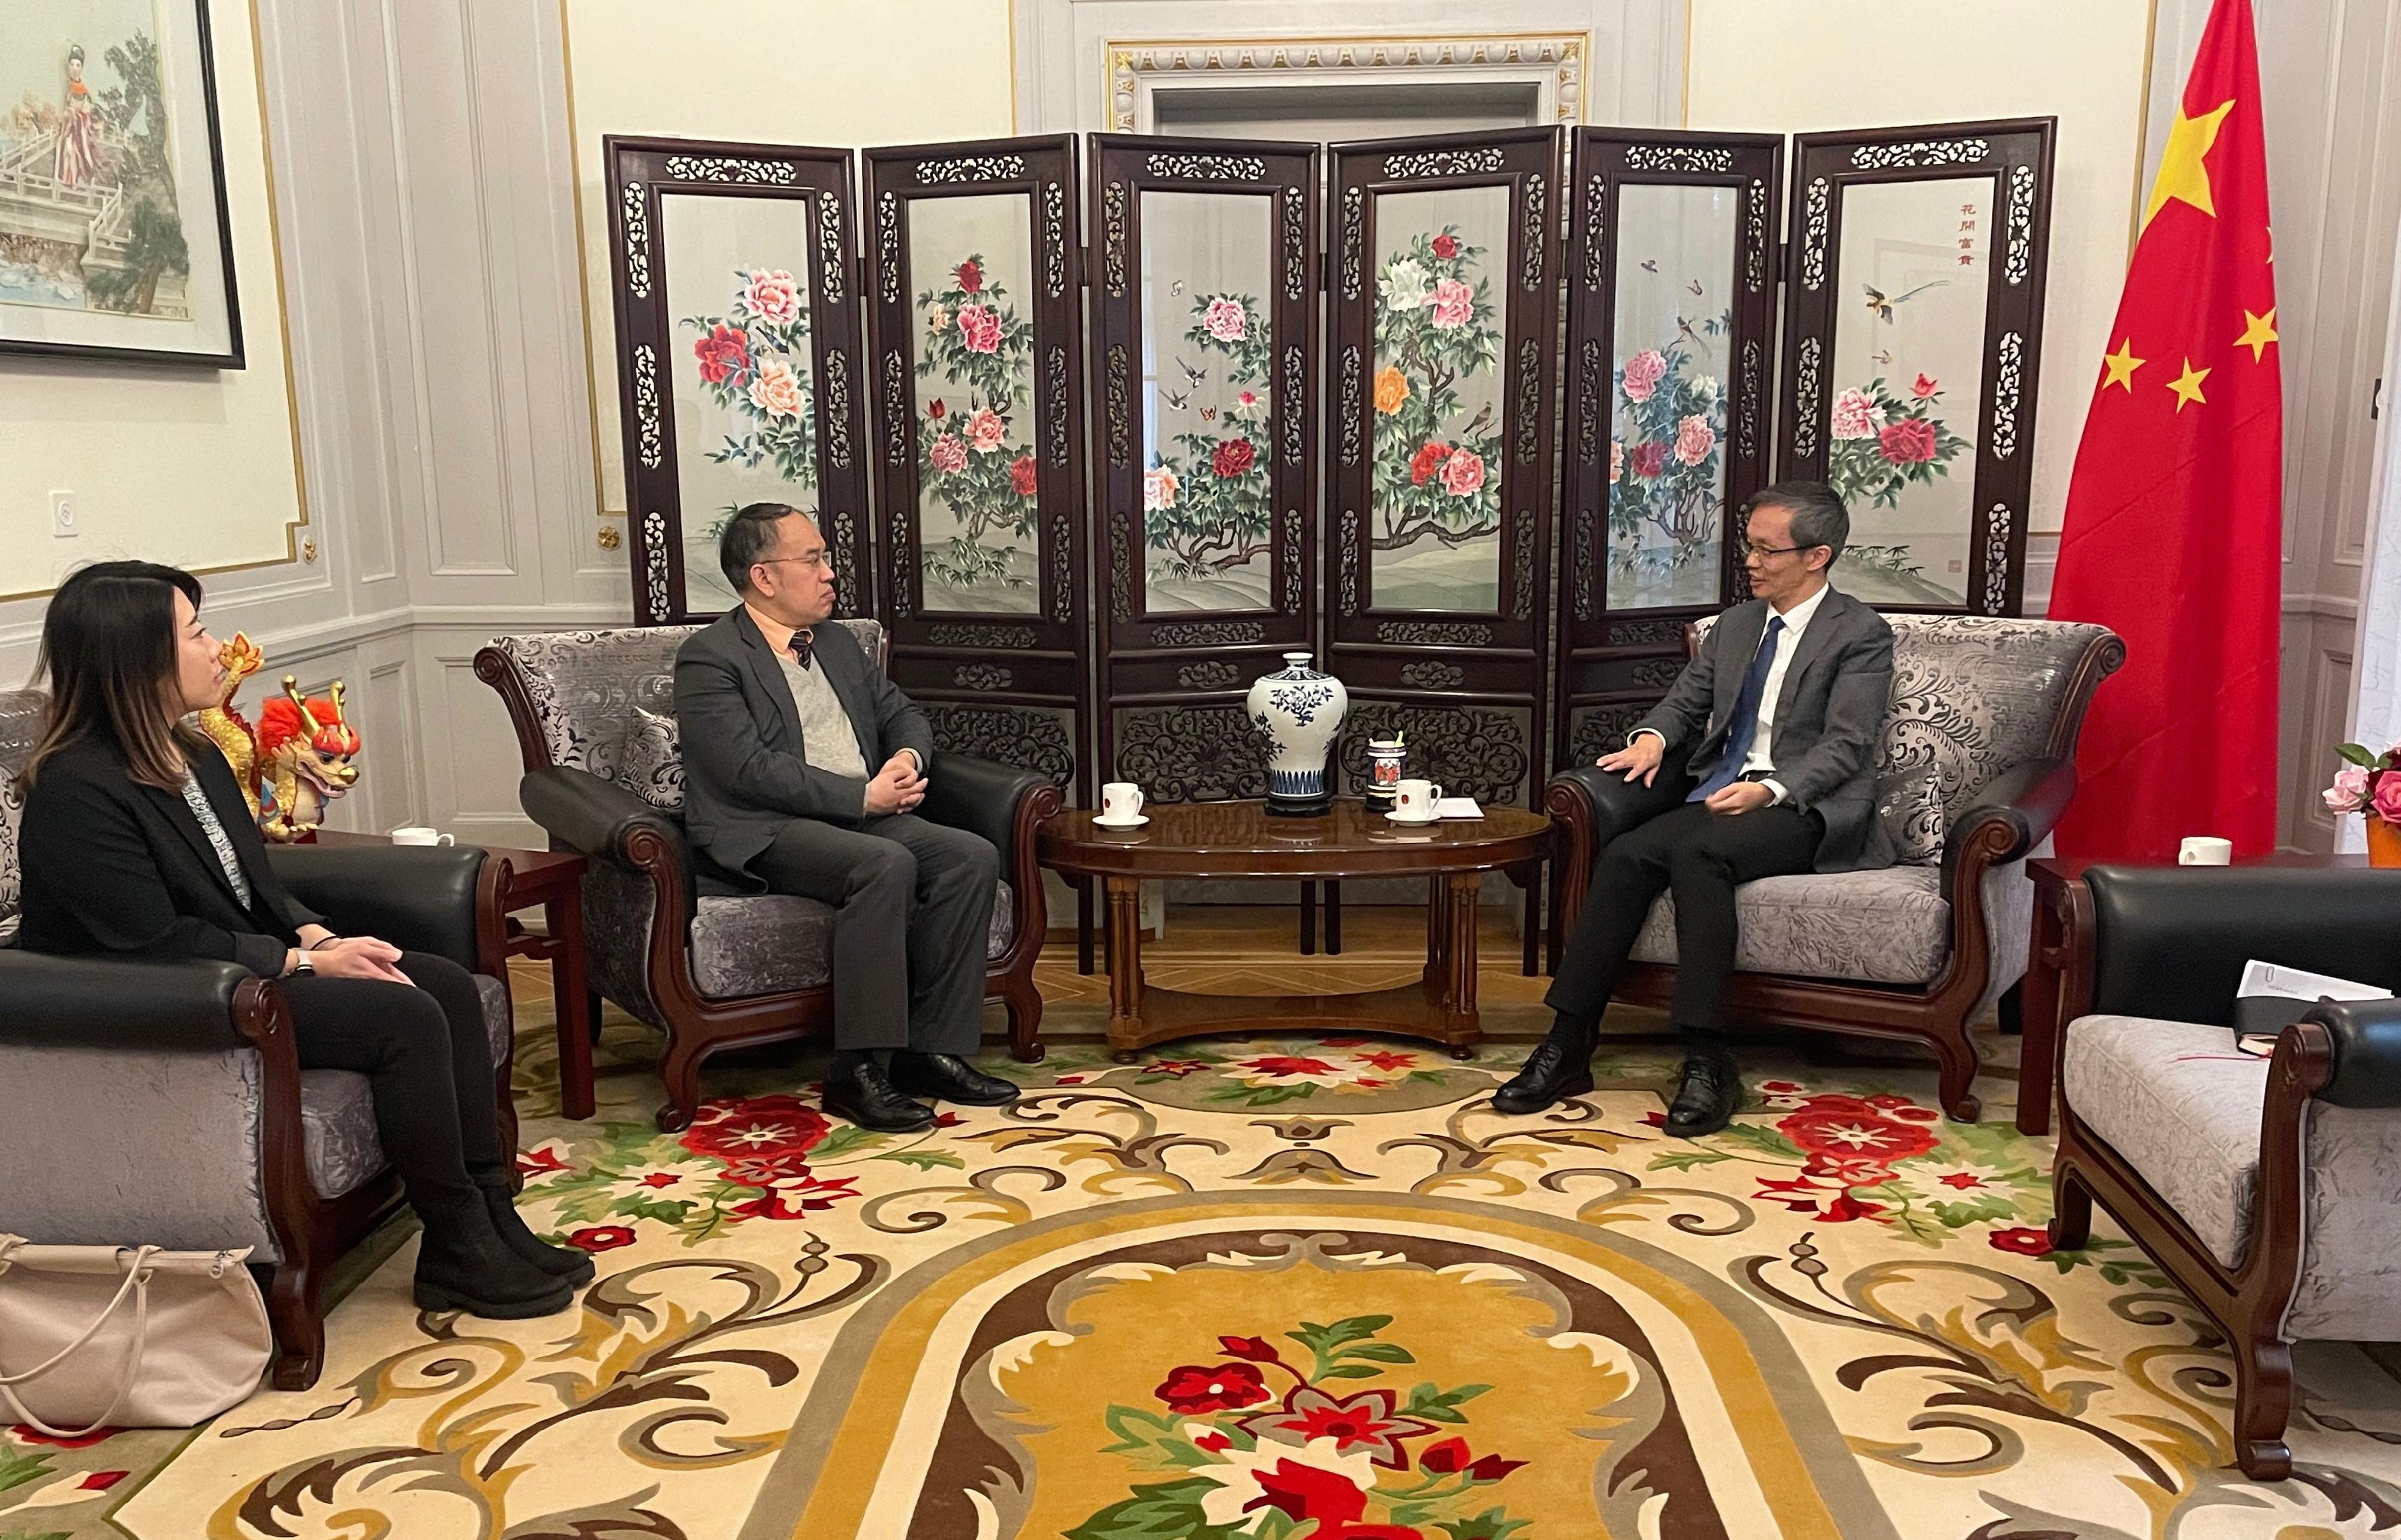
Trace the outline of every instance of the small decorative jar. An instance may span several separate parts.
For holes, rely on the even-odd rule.
[[[1387,811],[1391,808],[1405,770],[1406,751],[1402,740],[1371,738],[1367,743],[1368,775],[1362,796],[1370,806]]]
[[[1348,693],[1341,682],[1309,666],[1312,655],[1306,651],[1284,652],[1285,668],[1255,680],[1245,702],[1251,721],[1269,741],[1269,814],[1283,816],[1312,816],[1327,812],[1331,801],[1328,772],[1328,755],[1349,708]]]

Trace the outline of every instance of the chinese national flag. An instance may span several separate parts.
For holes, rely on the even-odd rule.
[[[2225,836],[2241,853],[2264,854],[2274,847],[2281,542],[2281,400],[2267,183],[2253,19],[2249,0],[2216,0],[2161,160],[2075,463],[2049,616],[2107,624],[2127,642],[2126,666],[2100,688],[2084,729],[2079,763],[2082,787],[2056,833],[2063,854],[2129,861],[2173,861],[2183,835]]]

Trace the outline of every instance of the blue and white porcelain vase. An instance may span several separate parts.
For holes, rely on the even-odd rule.
[[[1269,814],[1284,816],[1309,816],[1325,813],[1331,805],[1328,756],[1349,707],[1348,692],[1340,681],[1309,667],[1311,654],[1306,651],[1284,652],[1285,668],[1256,679],[1247,695],[1247,709],[1252,722],[1269,741]]]

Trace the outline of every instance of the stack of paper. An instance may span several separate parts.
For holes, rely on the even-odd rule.
[[[2272,1050],[2274,1035],[2301,1018],[2322,1000],[2366,1001],[2393,999],[2393,990],[2254,960],[2247,962],[2237,993],[2234,1016],[2243,1049],[2264,1056]]]
[[[1436,801],[1434,810],[1437,819],[1480,820],[1483,816],[1479,805],[1471,797],[1445,797]]]

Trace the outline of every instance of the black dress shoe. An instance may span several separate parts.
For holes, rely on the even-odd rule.
[[[828,1078],[822,1101],[826,1111],[876,1132],[912,1133],[931,1127],[936,1120],[932,1109],[899,1092],[884,1070],[871,1061],[856,1068],[845,1076]]]
[[[1580,1053],[1555,1038],[1548,1038],[1535,1047],[1517,1074],[1493,1093],[1492,1104],[1496,1111],[1516,1116],[1543,1111],[1564,1097],[1589,1093],[1595,1088],[1589,1066],[1589,1048]]]
[[[891,1076],[894,1084],[912,1095],[970,1106],[1001,1106],[1015,1101],[1020,1094],[1019,1087],[1009,1082],[980,1072],[959,1056],[899,1051],[892,1055]]]
[[[1693,1052],[1683,1063],[1680,1086],[1667,1111],[1662,1130],[1672,1138],[1696,1138],[1726,1128],[1741,1103],[1745,1088],[1738,1070],[1731,1056],[1722,1052]]]

